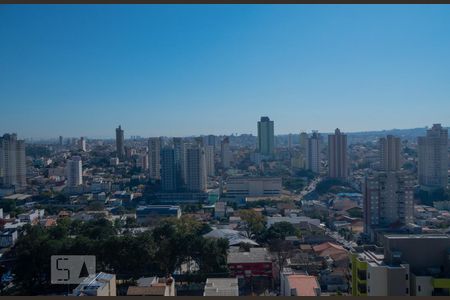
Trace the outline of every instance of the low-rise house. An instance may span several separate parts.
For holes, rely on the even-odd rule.
[[[0,248],[2,248],[9,247],[14,245],[18,237],[18,231],[15,229],[6,229],[0,232]]]
[[[101,272],[100,273],[94,274],[87,277],[73,290],[71,296],[116,296],[116,277],[114,274],[110,274]]]
[[[283,272],[281,279],[281,296],[320,296],[321,291],[319,283],[316,276],[313,276],[305,274],[297,274],[290,272]]]
[[[245,281],[250,280],[255,278],[263,280],[269,283],[273,284],[273,279],[275,274],[275,270],[272,257],[266,248],[250,248],[248,252],[243,252],[237,251],[233,249],[229,252],[227,261],[231,276]]]
[[[158,277],[143,277],[137,280],[137,286],[129,286],[127,292],[127,296],[176,296],[175,280],[171,277],[163,278]]]
[[[239,296],[239,292],[238,279],[236,278],[207,278],[205,286],[203,296]]]

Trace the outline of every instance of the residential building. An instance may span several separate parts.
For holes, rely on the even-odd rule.
[[[328,176],[332,178],[346,179],[348,175],[347,139],[347,135],[341,133],[339,129],[335,129],[335,134],[328,135]]]
[[[142,224],[146,224],[151,223],[157,221],[162,218],[170,217],[181,218],[181,209],[179,206],[167,205],[148,205],[146,206],[138,206],[136,210],[136,219],[138,223]]]
[[[215,176],[215,159],[214,146],[210,145],[207,145],[203,148],[205,149],[205,153],[206,171],[207,175],[212,177]]]
[[[266,248],[250,248],[248,252],[240,252],[236,249],[233,249],[229,252],[227,261],[231,276],[243,280],[249,279],[257,277],[267,279],[268,281],[272,281],[275,273],[273,264],[273,260],[269,252]]]
[[[443,128],[440,124],[434,124],[432,128],[427,130],[426,137],[418,137],[418,177],[420,186],[426,190],[440,188],[446,188],[448,184],[448,130]]]
[[[296,274],[292,272],[283,272],[281,276],[281,296],[320,296],[321,292],[320,286],[316,276],[312,276],[305,274]]]
[[[84,137],[81,137],[79,141],[79,150],[85,152],[86,150],[86,141]]]
[[[175,151],[172,147],[164,147],[161,152],[161,188],[163,191],[170,192],[176,191],[178,188],[178,179]]]
[[[125,155],[124,138],[124,129],[123,131],[121,127],[120,124],[118,128],[116,128],[116,147],[117,155],[120,160],[124,159]]]
[[[71,296],[116,296],[116,277],[114,274],[110,274],[101,272],[100,273],[94,274],[87,277],[73,290]]]
[[[239,292],[238,279],[236,278],[207,278],[205,285],[204,290],[203,296],[239,296]]]
[[[258,134],[258,152],[263,155],[270,156],[274,154],[274,141],[275,143],[274,134],[274,122],[269,119],[266,115],[265,117],[261,117],[260,122],[259,120],[257,124]]]
[[[176,296],[176,292],[175,281],[173,277],[169,277],[163,278],[154,276],[156,277],[142,277],[137,280],[137,286],[129,286],[127,292],[127,296]]]
[[[158,137],[152,137],[154,138],[149,138],[148,143],[148,155],[149,171],[149,175],[150,179],[155,180],[160,180],[161,178],[160,172],[161,166],[160,161],[161,139]]]
[[[18,140],[16,134],[4,134],[3,137],[0,137],[0,184],[6,187],[14,187],[17,189],[22,189],[27,186],[26,179],[26,170],[25,147],[25,140]]]
[[[79,186],[83,184],[82,173],[83,175],[82,166],[82,161],[80,156],[73,156],[71,159],[67,160],[66,168],[67,184],[68,187],[74,187]]]
[[[175,157],[176,172],[177,176],[177,180],[180,186],[184,186],[186,183],[187,172],[186,161],[186,146],[182,138],[173,138],[174,151]]]
[[[315,173],[320,173],[321,160],[322,140],[322,139],[319,133],[315,131],[308,140],[307,155],[307,161],[308,169]]]
[[[186,167],[187,169],[186,186],[189,191],[196,191],[194,192],[202,191],[206,191],[207,185],[206,163],[205,158],[205,152],[203,147],[196,146],[192,146],[187,149],[186,154]]]
[[[386,137],[380,138],[379,142],[380,150],[380,164],[381,170],[386,171],[399,171],[401,167],[401,157],[400,153],[401,151],[401,147],[400,138],[390,135]]]
[[[412,177],[408,174],[402,171],[396,172],[375,172],[366,176],[364,187],[363,213],[364,219],[364,231],[374,239],[373,229],[380,228],[387,228],[393,226],[399,226],[413,223],[414,210],[413,193],[414,182]]]
[[[226,169],[230,168],[232,159],[232,153],[230,149],[230,142],[228,137],[225,137],[221,142],[221,160],[222,166],[225,170]]]
[[[6,229],[2,231],[0,231],[0,248],[10,247],[14,245],[18,237],[18,231],[15,229]]]
[[[450,261],[449,257],[450,243],[450,236],[441,234],[386,234],[383,238],[383,248],[374,246],[360,246],[353,248],[350,255],[351,259],[350,269],[351,268],[352,295],[357,296],[430,296],[450,296]]]

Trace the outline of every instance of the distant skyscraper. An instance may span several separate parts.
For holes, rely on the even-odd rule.
[[[414,183],[412,178],[404,172],[401,171],[379,172],[369,175],[365,178],[364,191],[364,201],[363,205],[364,215],[364,229],[366,233],[371,233],[371,230],[377,228],[386,228],[393,224],[404,225],[413,222],[413,213],[414,209],[413,194]]]
[[[308,169],[314,172],[315,173],[320,173],[321,155],[321,147],[322,149],[321,137],[319,133],[318,132],[314,132],[308,140],[307,155],[307,159]]]
[[[59,136],[59,146],[62,147],[63,145],[63,137],[61,136]]]
[[[309,137],[307,133],[305,132],[301,132],[303,133],[300,133],[299,143],[300,145],[300,149],[306,151],[306,150],[308,146],[308,139]]]
[[[21,188],[26,187],[26,169],[25,148],[25,144],[24,140],[17,140],[17,134],[4,134],[3,137],[0,137],[0,183],[4,186],[8,187],[13,186],[20,189]]]
[[[225,170],[226,169],[230,168],[232,158],[232,154],[230,148],[230,144],[229,139],[230,138],[226,137],[221,141],[221,160],[222,166]]]
[[[208,145],[204,147],[205,153],[206,167],[207,175],[210,176],[215,176],[215,163],[214,146],[210,145]]]
[[[149,173],[150,179],[157,180],[161,179],[160,172],[161,165],[160,164],[161,139],[159,137],[155,137],[153,138],[149,138],[148,143],[148,154],[149,160],[148,158],[149,166]]]
[[[348,174],[347,153],[347,135],[341,133],[339,129],[335,129],[335,134],[328,135],[328,163],[329,167],[328,172],[329,177],[334,178],[346,179]]]
[[[81,137],[79,141],[79,149],[80,151],[84,151],[85,153],[86,149],[86,139],[85,141],[84,137]]]
[[[208,135],[207,137],[207,141],[206,145],[213,146],[213,147],[215,151],[216,145],[216,136],[214,135]]]
[[[187,161],[186,164],[187,168],[187,172],[186,185],[188,190],[193,191],[206,191],[207,185],[206,165],[205,156],[205,152],[203,148],[198,146],[192,146],[187,149],[186,156]]]
[[[274,122],[269,119],[269,117],[261,117],[260,121],[258,121],[258,152],[264,155],[272,155],[274,152]]]
[[[292,141],[292,134],[289,134],[288,137],[288,149],[292,149],[293,144]]]
[[[122,160],[125,156],[124,137],[124,130],[122,130],[120,124],[118,128],[116,128],[116,149],[118,158]]]
[[[176,191],[178,187],[177,182],[177,170],[175,152],[174,148],[168,147],[164,147],[161,151],[161,187],[163,191],[171,192]]]
[[[448,185],[448,130],[441,127],[441,124],[434,124],[432,128],[428,130],[426,136],[418,138],[418,173],[419,183],[424,189],[444,188]]]
[[[83,184],[82,175],[82,161],[80,156],[73,156],[72,158],[67,161],[66,171],[67,177],[67,186],[70,187],[75,187]]]
[[[400,138],[392,136],[391,134],[386,137],[380,138],[379,142],[380,146],[380,166],[382,170],[387,171],[396,171],[400,170],[401,166],[401,158],[400,154],[401,148]]]

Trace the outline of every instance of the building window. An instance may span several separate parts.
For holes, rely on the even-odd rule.
[[[405,280],[409,280],[409,278],[408,274],[405,274]]]
[[[370,272],[368,272],[367,275],[367,279],[370,279]]]
[[[421,292],[421,286],[419,284],[417,290],[418,288],[418,292]]]
[[[409,294],[409,288],[406,288],[406,294]]]

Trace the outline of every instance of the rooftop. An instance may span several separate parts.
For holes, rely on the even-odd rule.
[[[230,252],[228,255],[228,263],[255,263],[268,262],[272,262],[271,256],[270,255],[266,248],[250,248],[250,252]]]
[[[206,282],[203,296],[239,296],[238,282],[237,278],[208,278]]]

